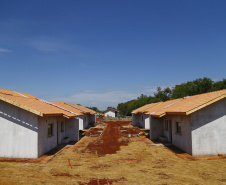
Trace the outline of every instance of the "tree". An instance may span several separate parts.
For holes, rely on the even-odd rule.
[[[112,109],[116,110],[116,108],[109,106],[108,105],[107,109]]]
[[[172,89],[172,99],[185,97],[186,96],[190,96],[204,93],[209,92],[210,92],[213,86],[213,81],[210,79],[205,77],[203,78],[204,79],[200,78],[193,81],[190,81],[186,83],[183,83],[179,85],[177,85],[173,88]]]
[[[157,87],[157,93],[154,94],[154,96],[149,96],[142,94],[135,100],[131,100],[124,103],[122,103],[118,104],[117,108],[120,112],[120,114],[126,116],[130,116],[132,111],[144,105],[161,101],[166,101],[172,99],[181,98],[186,96],[190,96],[198,94],[224,89],[226,89],[226,79],[213,83],[213,81],[209,78],[203,77],[205,78],[200,78],[195,80],[180,84],[172,88],[168,87],[162,90],[162,88],[161,87]]]
[[[93,110],[97,112],[100,112],[98,108],[96,107],[86,107]]]
[[[156,98],[162,101],[166,101],[171,99],[171,96],[172,92],[170,88],[168,87],[163,90],[162,91],[161,87],[157,87],[157,93],[154,94]]]
[[[214,91],[226,89],[226,79],[221,80],[223,81],[218,81],[213,84],[211,91]]]

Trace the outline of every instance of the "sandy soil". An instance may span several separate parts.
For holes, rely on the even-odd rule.
[[[48,162],[41,163],[7,162],[0,162],[0,184],[77,184],[81,185],[90,184],[94,185],[98,184],[163,184],[226,184],[226,159],[216,160],[209,160],[193,161],[185,160],[180,158],[163,146],[153,146],[149,140],[140,138],[134,135],[139,134],[139,129],[130,127],[128,122],[118,122],[105,122],[100,126],[88,132],[86,137],[74,145],[68,145],[56,155],[53,159]]]

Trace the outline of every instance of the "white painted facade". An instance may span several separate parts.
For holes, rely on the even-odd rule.
[[[132,125],[135,126],[142,127],[140,128],[150,129],[150,115],[140,114],[132,114]]]
[[[218,101],[187,116],[173,115],[168,115],[163,118],[151,118],[150,137],[151,140],[158,139],[158,136],[162,136],[168,139],[169,142],[172,142],[172,144],[186,152],[194,156],[207,155],[211,155],[226,154],[226,98],[222,99],[223,100]],[[181,123],[181,134],[176,133],[176,125],[177,121]],[[171,127],[168,123],[168,130],[165,124],[165,120],[171,120]]]
[[[11,158],[37,158],[38,156],[38,116],[27,111],[25,111],[19,108],[7,103],[0,100],[0,157]]]
[[[111,109],[107,110],[104,112],[105,117],[117,117],[116,111],[115,111]]]
[[[66,121],[65,128],[66,126],[65,132],[65,136],[70,138],[70,141],[78,141],[79,139],[79,122],[78,120],[80,119],[76,118],[71,118],[73,119],[66,119]]]
[[[95,115],[88,114],[83,115],[79,116],[79,120],[78,118],[79,122],[79,130],[83,130],[87,128],[89,124],[97,122],[96,121],[96,115],[94,114]]]
[[[57,145],[62,143],[62,142],[65,137],[69,137],[71,141],[78,141],[79,137],[79,122],[77,118],[68,119],[61,117],[40,117],[32,113],[22,109],[0,100],[0,157],[9,158],[37,158],[41,156],[57,146]],[[48,137],[48,125],[53,123],[53,135]]]
[[[192,155],[209,155],[226,154],[226,98],[223,99],[212,104],[196,112],[191,115],[192,143]]]

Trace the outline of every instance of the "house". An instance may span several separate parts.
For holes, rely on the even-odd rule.
[[[90,127],[91,124],[96,122],[96,112],[92,110],[80,105],[76,105],[60,101],[61,102],[51,102],[57,105],[73,112],[76,112],[78,114],[79,130],[83,130],[89,127]]]
[[[141,110],[145,109],[143,113],[139,113],[145,115],[149,114],[150,134],[150,139],[153,140],[158,139],[160,135],[162,139],[165,138],[174,145],[179,148],[193,156],[208,155],[226,154],[226,90],[222,90],[218,91],[212,92],[207,93],[183,98],[175,100],[164,102],[167,106],[159,108],[157,104],[151,108],[148,108],[149,112],[145,110],[151,105],[146,105],[146,108],[142,106]]]
[[[174,100],[172,100],[165,102],[158,102],[156,103],[148,104],[137,109],[133,111],[132,112],[132,124],[133,126],[137,126],[141,128],[148,129],[150,129],[150,124],[151,114],[152,114],[157,110],[161,109],[170,105],[178,101],[178,99]]]
[[[41,100],[31,95],[3,89],[0,89],[0,157],[13,158],[37,158],[41,156],[57,146],[59,144],[65,142],[74,141],[78,141],[79,137],[79,116],[82,116],[79,111],[75,112],[71,111],[53,103],[47,101]]]
[[[106,109],[108,110],[103,111],[104,116],[107,117],[117,117],[118,115],[118,111],[114,109],[110,108]]]

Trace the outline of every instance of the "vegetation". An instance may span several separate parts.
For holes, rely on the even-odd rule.
[[[161,101],[165,101],[173,99],[182,98],[182,97],[195,95],[219,90],[226,89],[226,78],[221,81],[219,81],[215,82],[209,78],[203,77],[205,78],[200,78],[193,81],[186,82],[179,85],[175,85],[174,87],[168,87],[164,89],[160,88],[162,87],[157,87],[157,92],[153,95],[155,96],[149,96],[142,94],[135,100],[131,100],[127,102],[123,103],[119,103],[117,108],[121,115],[124,116],[131,116],[131,112],[136,109],[144,105]]]
[[[107,109],[110,109],[117,110],[115,107],[108,106]]]
[[[100,110],[96,107],[86,107],[97,112],[100,112]]]

